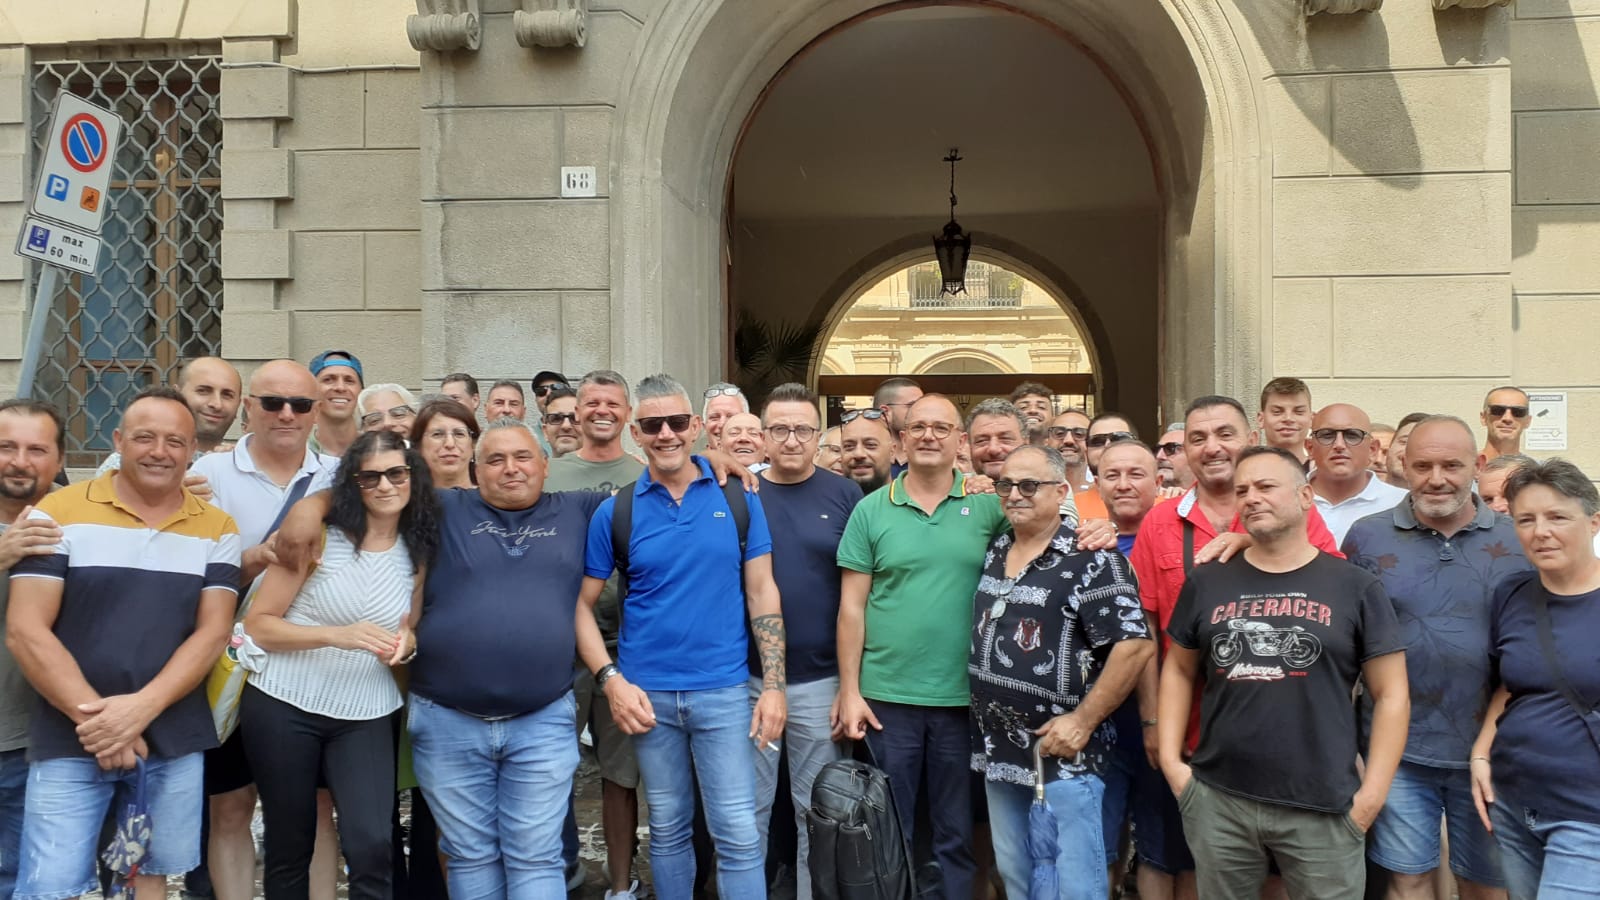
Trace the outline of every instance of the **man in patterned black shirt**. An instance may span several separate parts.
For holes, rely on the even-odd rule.
[[[1101,899],[1109,893],[1100,816],[1104,787],[1100,774],[1117,735],[1108,718],[1128,696],[1155,649],[1127,559],[1115,551],[1078,551],[1073,530],[1056,513],[1071,491],[1061,453],[1049,447],[1025,446],[1010,454],[995,485],[1013,532],[998,535],[990,544],[976,595],[969,670],[973,713],[984,746],[974,757],[974,768],[984,773],[996,859],[1009,896],[1027,896],[1031,862],[1028,846],[1028,810],[1033,797],[1035,745],[1044,757],[1045,796],[1056,815],[1060,831],[1057,863],[1063,898]]]

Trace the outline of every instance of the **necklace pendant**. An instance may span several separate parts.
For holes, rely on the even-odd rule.
[[[992,621],[998,620],[1004,613],[1007,607],[1007,602],[1004,600],[995,600],[991,606],[989,612],[989,616]]]

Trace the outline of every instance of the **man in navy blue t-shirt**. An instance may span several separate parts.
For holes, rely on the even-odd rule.
[[[668,375],[655,375],[640,381],[633,434],[650,464],[633,489],[617,661],[614,665],[593,617],[594,604],[617,563],[612,537],[615,500],[608,497],[590,523],[577,622],[579,650],[608,699],[619,728],[635,737],[635,749],[648,798],[654,883],[661,900],[688,900],[693,892],[695,861],[691,841],[696,773],[717,858],[719,891],[725,896],[763,900],[767,893],[763,856],[755,825],[755,780],[748,739],[762,752],[776,753],[786,719],[785,633],[777,585],[773,578],[772,543],[763,507],[754,493],[745,494],[749,526],[742,558],[736,518],[707,461],[689,453],[701,428],[685,389]],[[764,683],[753,712],[746,681],[746,609],[759,651]]]

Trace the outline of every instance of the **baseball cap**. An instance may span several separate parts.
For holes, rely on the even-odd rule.
[[[330,349],[316,355],[311,361],[308,367],[313,376],[319,375],[324,369],[334,366],[346,366],[353,369],[358,378],[364,385],[364,376],[362,366],[358,357],[348,351],[334,349]]]
[[[542,370],[535,375],[531,380],[530,387],[536,387],[542,382],[556,381],[567,385],[569,381],[565,375],[551,370]]]

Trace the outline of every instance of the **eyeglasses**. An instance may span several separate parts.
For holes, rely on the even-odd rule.
[[[737,387],[727,387],[725,388],[710,388],[704,391],[703,397],[708,400],[720,396],[741,396],[742,390]]]
[[[913,438],[920,438],[931,433],[934,438],[941,441],[949,437],[955,430],[955,426],[947,423],[935,423],[917,422],[906,426],[905,431]]]
[[[1183,446],[1181,442],[1174,441],[1161,443],[1156,446],[1156,450],[1158,455],[1176,456],[1182,452]]]
[[[459,443],[466,443],[471,441],[471,433],[463,428],[449,430],[441,429],[432,429],[425,433],[424,437],[431,441],[442,442],[449,438],[453,439]]]
[[[1013,488],[1017,489],[1023,497],[1030,498],[1034,496],[1042,485],[1057,485],[1065,483],[1059,480],[1047,480],[1025,479],[1015,481],[1001,478],[994,482],[994,487],[998,496],[1005,497],[1009,495]]]
[[[1122,431],[1114,431],[1091,436],[1087,438],[1087,446],[1093,448],[1103,447],[1112,443],[1136,440],[1136,436],[1132,432]]]
[[[316,401],[312,398],[304,397],[289,397],[274,395],[251,395],[266,413],[280,413],[286,404],[291,408],[294,414],[303,415],[311,412]]]
[[[1511,405],[1494,404],[1486,406],[1491,417],[1498,418],[1502,417],[1509,411],[1514,418],[1519,419],[1528,417],[1529,413],[1529,407],[1525,405]]]
[[[532,388],[536,397],[544,397],[553,391],[570,389],[569,385],[564,382],[548,382]]]
[[[410,477],[410,467],[402,465],[393,467],[382,471],[364,470],[353,473],[352,478],[362,490],[369,491],[377,489],[380,478],[388,481],[390,485],[398,487],[406,484]]]
[[[1338,429],[1330,428],[1312,430],[1310,434],[1313,439],[1323,446],[1332,447],[1335,443],[1342,436],[1347,447],[1354,447],[1366,439],[1370,433],[1364,430],[1355,428]]]
[[[660,433],[664,425],[670,428],[672,432],[681,434],[687,431],[693,418],[692,414],[673,414],[675,415],[642,417],[636,420],[637,425],[642,433],[653,436]]]
[[[803,444],[812,440],[818,433],[818,429],[804,425],[793,427],[785,425],[775,425],[767,428],[766,433],[770,439],[777,443],[784,443],[792,436],[799,442]]]
[[[363,415],[360,420],[362,427],[371,428],[382,424],[386,418],[398,421],[402,421],[415,415],[415,411],[409,404],[392,407],[385,411],[377,411]]]
[[[564,422],[568,422],[574,425],[578,422],[576,413],[558,413],[546,413],[543,418],[544,425],[559,426]]]
[[[1069,435],[1080,441],[1084,440],[1087,436],[1089,430],[1085,427],[1075,427],[1053,426],[1048,429],[1048,436],[1057,440],[1063,440]]]
[[[868,408],[846,411],[841,416],[841,424],[846,424],[860,418],[864,418],[868,420],[881,420],[885,418],[885,414],[883,410],[876,408]]]

